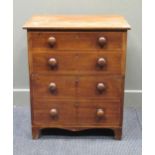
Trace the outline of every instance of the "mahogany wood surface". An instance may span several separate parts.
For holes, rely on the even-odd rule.
[[[100,126],[104,127],[105,126],[112,125],[119,126],[120,124],[120,102],[116,101],[104,101],[94,100],[90,101],[66,100],[67,101],[62,100],[58,101],[59,100],[37,100],[35,106],[34,104],[34,109],[33,114],[34,112],[33,123],[35,125],[45,125],[48,127],[60,125],[64,126],[71,125],[85,126],[88,125],[96,126]],[[58,111],[58,115],[56,117],[52,117],[50,113],[51,108],[52,109],[56,109]],[[99,109],[103,109],[104,111],[104,116],[100,118],[97,115],[97,110]]]
[[[33,63],[32,69],[34,73],[42,73],[55,74],[60,73],[58,74],[66,73],[64,74],[71,73],[77,74],[81,73],[86,74],[90,73],[99,74],[112,74],[116,75],[117,74],[121,74],[121,66],[124,65],[120,61],[122,57],[122,56],[121,52],[108,52],[108,51],[103,53],[101,52],[90,52],[88,53],[84,51],[82,52],[71,52],[73,53],[68,52],[60,53],[61,52],[50,53],[46,52],[42,53],[36,53],[32,55],[32,59]],[[50,66],[48,62],[51,58],[53,58],[57,61],[56,63],[58,64],[53,67]],[[100,58],[104,58],[106,61],[104,66],[102,67],[99,66],[98,61]]]
[[[109,128],[113,130],[115,135],[115,139],[121,139],[122,131],[124,92],[124,83],[125,73],[126,55],[127,31],[130,27],[122,16],[117,16],[39,16],[35,16],[23,26],[28,30],[28,46],[29,68],[30,87],[31,105],[32,133],[32,137],[35,139],[39,138],[41,129],[46,128],[58,128],[72,131],[76,131],[94,128]]]
[[[75,31],[71,32],[47,31],[29,31],[29,36],[31,49],[33,52],[54,51],[58,50],[62,52],[65,51],[75,52],[73,51],[75,50],[80,52],[80,50],[91,50],[95,52],[94,50],[102,50],[100,51],[109,50],[121,50],[123,47],[123,35],[124,31],[100,31],[96,32],[92,31],[85,32],[87,31],[81,32]],[[106,42],[104,46],[100,46],[99,39],[101,37],[105,37],[107,41]],[[50,37],[55,37],[56,40],[55,45],[51,46],[48,41]]]
[[[112,76],[105,76],[107,77],[102,76],[98,76],[94,78],[94,76],[57,76],[52,75],[54,76],[45,75],[47,76],[42,75],[38,76],[39,75],[33,75],[33,80],[32,78],[33,83],[32,86],[34,98],[49,99],[68,98],[68,99],[77,97],[78,95],[78,98],[95,98],[104,100],[105,99],[116,99],[120,100],[122,85],[122,84],[125,81],[121,78],[116,76],[115,78]],[[99,92],[96,86],[100,83],[104,83],[106,88],[103,92]],[[50,91],[49,86],[51,82],[55,84],[56,86],[56,90],[52,92]]]
[[[100,16],[90,15],[58,15],[54,16],[48,15],[36,15],[38,16],[34,16],[26,22],[23,28],[28,29],[44,29],[42,30],[49,29],[58,29],[62,30],[75,29],[85,30],[91,29],[89,30],[96,29],[126,29],[124,30],[130,29],[130,26],[124,18],[123,16],[113,15]]]

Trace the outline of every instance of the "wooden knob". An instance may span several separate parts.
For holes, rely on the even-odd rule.
[[[55,92],[57,88],[55,83],[51,82],[49,85],[49,89],[51,92]]]
[[[58,110],[54,108],[50,110],[50,113],[51,117],[57,117],[58,115]]]
[[[52,68],[56,67],[57,65],[57,60],[54,58],[50,58],[48,61],[49,66]]]
[[[101,48],[102,47],[106,44],[107,41],[105,37],[99,37],[98,42]]]
[[[104,115],[104,110],[102,109],[97,109],[97,110],[96,114],[98,118],[102,118]]]
[[[52,47],[56,44],[56,38],[54,37],[49,37],[48,40],[49,45]]]
[[[104,83],[98,83],[97,85],[97,89],[100,93],[101,92],[105,91],[106,87]]]
[[[99,58],[97,61],[97,65],[102,68],[102,67],[106,66],[106,59],[104,58]]]

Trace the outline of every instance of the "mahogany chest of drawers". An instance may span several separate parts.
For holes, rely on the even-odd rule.
[[[123,17],[119,16],[34,16],[28,21],[26,23],[23,28],[27,29],[28,39],[29,72],[30,82],[31,108],[32,130],[32,137],[35,139],[39,137],[41,129],[46,128],[57,128],[76,131],[94,128],[109,128],[113,130],[116,139],[121,139],[122,132],[123,110],[124,83],[125,73],[126,46],[127,42],[127,31],[130,27]]]

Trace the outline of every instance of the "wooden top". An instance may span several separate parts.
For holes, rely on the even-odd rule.
[[[124,18],[125,17],[119,16],[84,16],[80,15],[76,16],[71,15],[63,16],[57,16],[43,15],[41,16],[34,16],[29,20],[27,21],[23,27],[25,29],[55,29],[59,30],[59,29],[63,30],[74,29],[81,29],[79,30],[86,29],[115,29],[124,30],[130,29],[130,26]]]

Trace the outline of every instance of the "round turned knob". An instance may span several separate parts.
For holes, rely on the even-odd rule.
[[[103,47],[106,43],[107,41],[105,37],[99,37],[98,42],[101,47]]]
[[[50,110],[50,113],[51,117],[54,117],[58,116],[58,112],[57,109],[54,108]]]
[[[102,118],[104,115],[104,110],[102,109],[97,109],[97,113],[96,114],[98,118]]]
[[[99,58],[97,61],[97,65],[102,68],[103,67],[106,65],[106,59],[104,58]]]
[[[57,88],[55,83],[51,82],[49,85],[49,90],[52,92],[56,91]]]
[[[52,47],[56,44],[56,38],[54,37],[49,37],[48,40],[49,45]]]
[[[100,93],[101,92],[105,91],[106,87],[104,83],[98,83],[97,85],[97,89]]]
[[[57,66],[57,60],[54,58],[50,58],[48,61],[49,66],[53,68]]]

